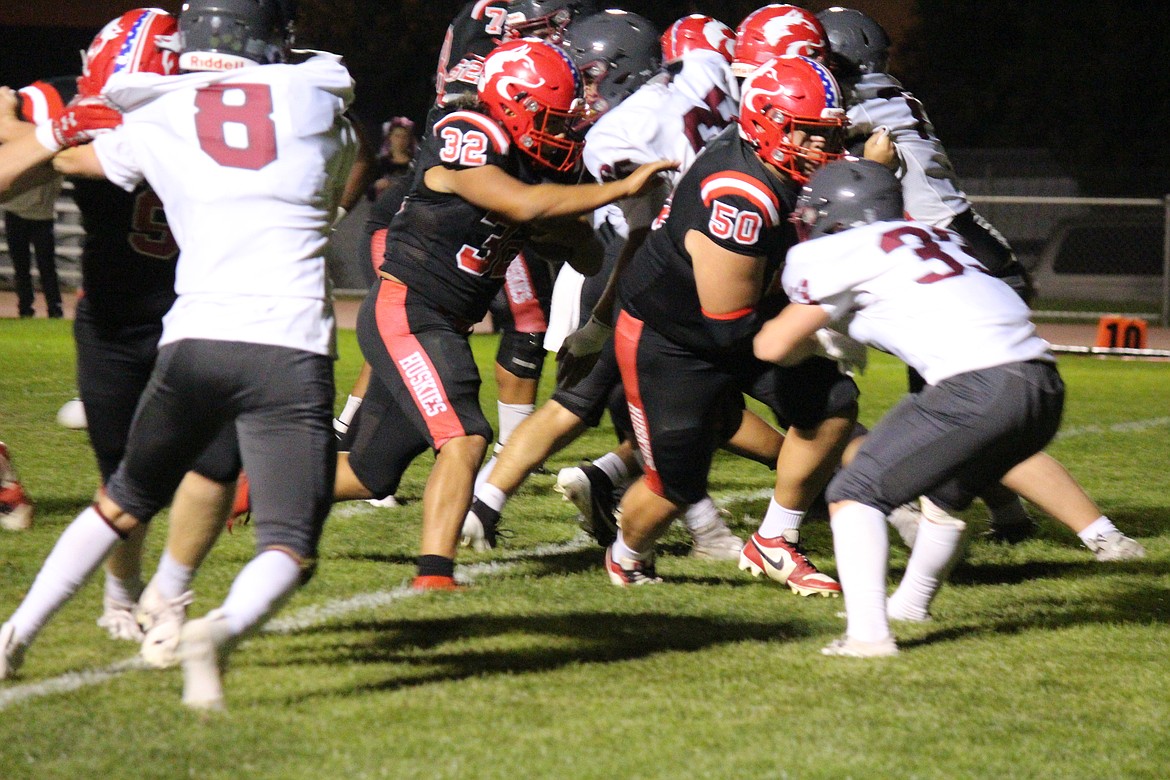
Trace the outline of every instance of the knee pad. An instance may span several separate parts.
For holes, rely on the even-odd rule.
[[[545,356],[542,333],[525,333],[505,330],[501,336],[496,362],[509,373],[522,379],[539,379],[543,368]]]

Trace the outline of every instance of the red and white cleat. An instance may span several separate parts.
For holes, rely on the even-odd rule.
[[[818,571],[805,555],[799,545],[799,530],[785,530],[780,537],[765,538],[756,533],[751,536],[740,555],[739,566],[740,570],[749,570],[753,576],[767,575],[771,579],[787,586],[794,592],[801,596],[818,595],[832,598],[841,594],[841,587],[833,578]]]

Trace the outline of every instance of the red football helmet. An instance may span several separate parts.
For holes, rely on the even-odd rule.
[[[77,82],[79,97],[98,96],[111,75],[118,72],[151,72],[169,75],[178,72],[177,49],[177,23],[176,18],[158,8],[139,8],[125,13],[105,25],[82,55],[82,73]]]
[[[730,27],[711,17],[699,14],[692,14],[678,20],[668,27],[661,37],[663,64],[668,65],[679,60],[688,52],[694,50],[709,50],[721,54],[729,63],[733,61],[736,44],[736,36]]]
[[[838,85],[826,67],[820,63],[804,57],[781,57],[769,61],[754,71],[743,84],[739,119],[740,135],[752,145],[762,160],[778,167],[798,183],[804,183],[811,172],[825,163],[843,156],[846,118]],[[804,138],[792,138],[794,132],[803,132]]]
[[[821,23],[814,14],[798,6],[785,4],[771,4],[758,9],[747,16],[739,25],[736,32],[737,39],[732,68],[736,76],[743,78],[749,75],[753,70],[774,57],[802,55],[823,62],[828,54],[828,38]]]
[[[543,166],[558,172],[571,171],[577,165],[584,142],[577,130],[585,116],[582,82],[578,72],[566,53],[558,47],[533,39],[522,39],[508,42],[496,48],[484,59],[483,70],[478,86],[478,95],[492,117],[503,125],[520,150]]]

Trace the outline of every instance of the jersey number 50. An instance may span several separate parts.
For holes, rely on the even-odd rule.
[[[268,84],[237,83],[214,85],[197,90],[195,122],[200,148],[222,166],[251,170],[259,170],[277,159],[276,127],[272,119],[273,103],[271,88]]]
[[[759,214],[748,211],[742,211],[719,200],[715,200],[711,213],[708,228],[714,237],[722,239],[734,239],[737,243],[750,246],[757,243],[762,225],[762,219]]]

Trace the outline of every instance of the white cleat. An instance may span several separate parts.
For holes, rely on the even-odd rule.
[[[135,612],[136,619],[143,632],[141,656],[148,665],[157,668],[171,668],[180,662],[177,652],[181,629],[186,620],[187,607],[194,601],[193,591],[187,591],[172,599],[162,596],[151,583],[143,592]]]
[[[182,626],[178,652],[182,664],[184,679],[183,704],[193,709],[223,711],[225,707],[222,683],[222,677],[231,636],[226,619],[219,610],[213,610],[204,617],[190,621]]]
[[[866,642],[846,636],[835,640],[821,650],[822,654],[828,656],[862,658],[887,657],[897,655],[898,649],[894,638],[890,636],[876,642]]]
[[[692,537],[693,547],[689,556],[702,559],[738,561],[744,546],[744,540],[734,535],[721,518],[717,518],[711,522],[698,528],[690,530]]]
[[[107,631],[112,639],[128,641],[139,643],[143,641],[145,635],[135,616],[136,605],[105,595],[103,599],[104,608],[103,613],[96,621],[97,625]]]
[[[1141,559],[1146,556],[1146,551],[1140,543],[1118,531],[1113,531],[1096,537],[1085,542],[1086,546],[1094,553],[1098,561],[1109,562]]]

